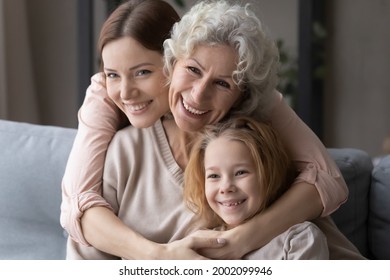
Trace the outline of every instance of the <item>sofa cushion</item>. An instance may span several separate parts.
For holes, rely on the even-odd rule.
[[[369,245],[372,259],[390,259],[390,202],[390,154],[379,161],[379,162],[374,168],[372,175],[372,181],[370,193],[370,205],[369,228]]]
[[[349,148],[343,148],[339,149],[328,149],[331,155],[337,164],[346,182],[349,189],[349,194],[347,202],[340,206],[340,208],[332,214],[332,217],[339,228],[347,237],[359,250],[364,256],[368,257],[368,248],[367,235],[369,198],[368,198],[370,186],[372,167],[373,169],[372,161],[368,154],[362,150]]]
[[[59,222],[61,197],[61,182],[69,152],[77,130],[50,126],[46,126],[0,120],[0,230],[0,259],[63,259],[65,255],[66,235]]]

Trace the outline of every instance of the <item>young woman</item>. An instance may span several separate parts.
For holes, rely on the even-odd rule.
[[[163,72],[163,41],[169,37],[170,31],[174,23],[179,20],[179,16],[169,4],[161,0],[128,0],[118,7],[103,24],[98,43],[98,50],[101,55],[102,72],[93,76],[83,104],[79,111],[79,123],[78,132],[68,162],[62,184],[61,224],[67,231],[72,239],[86,245],[90,244],[83,235],[81,223],[83,216],[88,209],[95,207],[112,212],[110,204],[102,197],[101,192],[104,161],[108,144],[117,130],[129,124],[137,128],[149,127],[169,111],[167,82]],[[84,230],[89,228],[85,226]]]
[[[208,229],[229,230],[245,222],[264,211],[286,191],[292,182],[294,175],[289,157],[276,133],[270,124],[256,121],[252,118],[244,117],[236,117],[207,127],[197,138],[191,151],[189,160],[185,171],[184,198],[189,207],[196,215],[195,223],[197,227],[201,225]],[[328,259],[329,255],[326,237],[312,222],[305,222],[293,226],[281,234],[275,237],[263,247],[244,256],[245,259]]]

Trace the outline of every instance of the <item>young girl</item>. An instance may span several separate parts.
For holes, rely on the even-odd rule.
[[[263,122],[259,122],[247,117],[236,117],[206,128],[196,141],[192,149],[185,173],[184,197],[188,205],[202,224],[209,228],[216,228],[222,230],[230,229],[245,222],[266,209],[287,190],[293,179],[292,167],[291,162],[284,147],[270,124]],[[254,259],[329,259],[329,254],[326,239],[323,233],[312,222],[305,222],[296,225],[276,237],[263,247],[243,257],[245,258]]]

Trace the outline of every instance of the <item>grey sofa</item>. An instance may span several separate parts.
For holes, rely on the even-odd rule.
[[[60,225],[59,221],[61,197],[61,190],[60,186],[68,155],[76,133],[75,129],[47,126],[0,120],[0,259],[15,259],[19,260],[30,259],[65,259],[66,233]],[[353,149],[328,149],[339,166],[347,182],[350,192],[348,201],[332,215],[340,229],[359,249],[369,259],[390,259],[390,156],[384,157],[379,164],[373,167],[370,157],[364,151]]]

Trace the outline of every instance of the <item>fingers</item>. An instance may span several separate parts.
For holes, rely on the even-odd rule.
[[[164,249],[160,255],[161,259],[180,260],[208,260],[208,258],[200,254],[190,246],[192,242],[190,238],[185,238],[187,239],[177,240],[170,243],[164,244],[162,244],[162,245]]]
[[[191,237],[191,247],[196,250],[201,249],[208,248],[212,249],[213,248],[220,248],[226,245],[227,244],[227,240],[223,238],[215,238],[195,237]]]
[[[225,245],[227,242],[227,240],[223,238],[217,238],[216,240],[218,244],[223,245]]]

